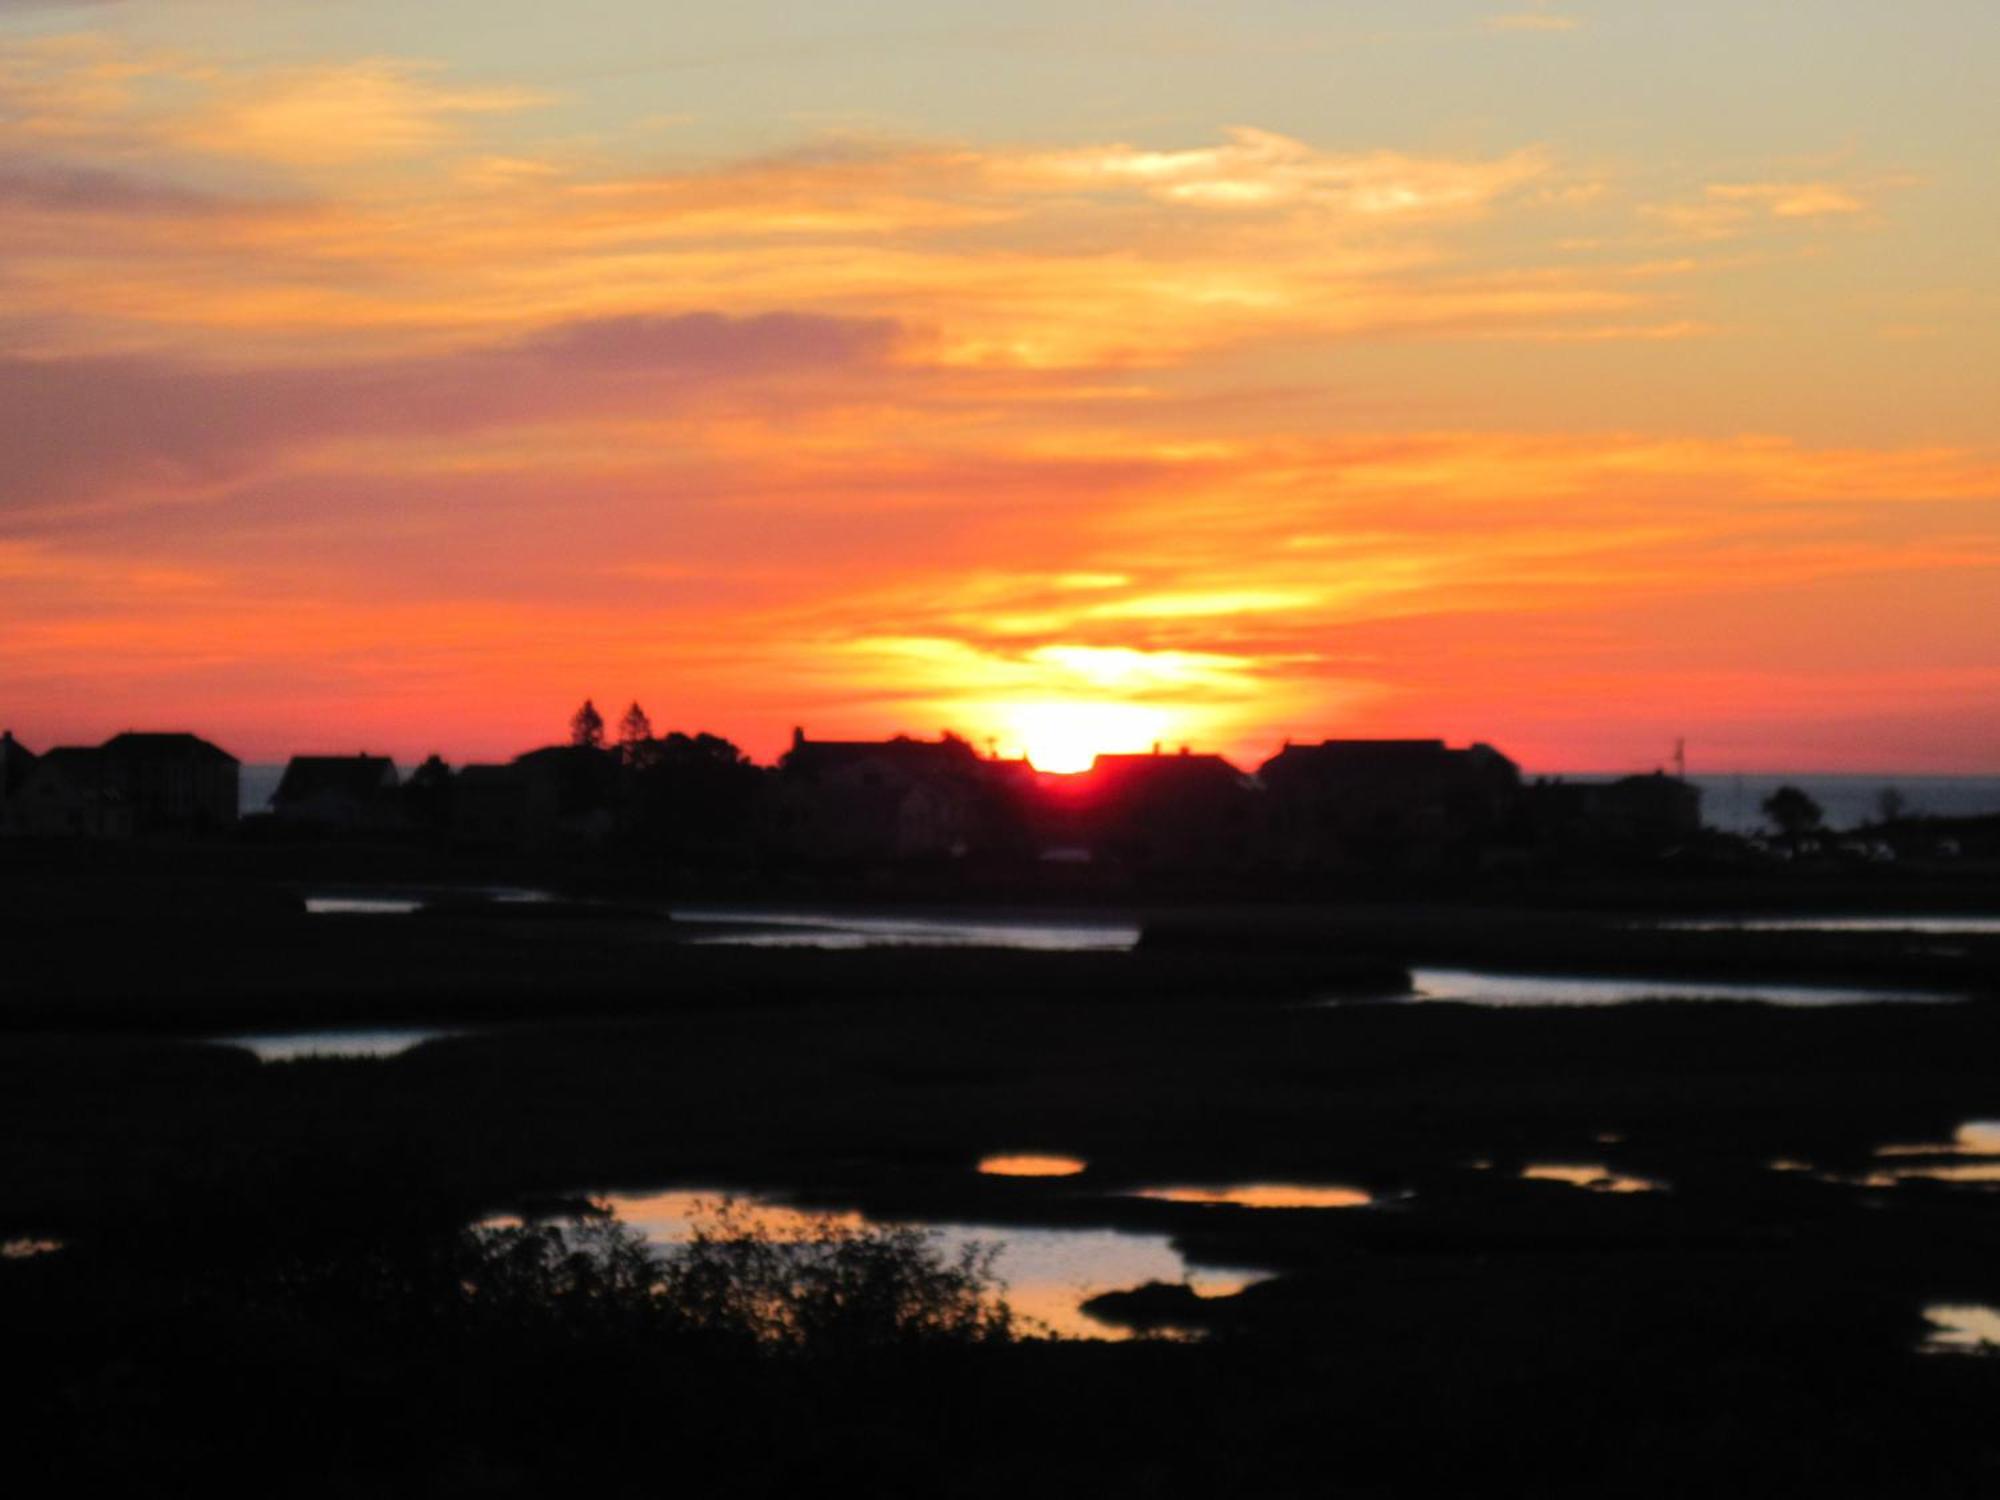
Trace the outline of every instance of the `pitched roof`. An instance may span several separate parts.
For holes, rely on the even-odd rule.
[[[1219,774],[1240,775],[1236,767],[1219,754],[1182,752],[1175,753],[1113,753],[1096,755],[1091,766],[1093,770],[1114,775],[1139,775],[1193,777]]]
[[[144,732],[126,731],[111,738],[101,747],[104,751],[120,758],[144,757],[149,758],[195,757],[237,764],[236,758],[209,742],[187,732]]]
[[[11,731],[0,732],[0,794],[12,792],[24,782],[38,760],[37,756],[12,736]]]
[[[911,772],[972,770],[981,764],[977,751],[968,742],[948,736],[938,741],[925,741],[900,736],[884,741],[811,741],[796,736],[792,748],[781,758],[780,765],[785,771],[815,774],[870,760],[885,760]]]
[[[52,748],[39,757],[38,768],[72,774],[98,775],[103,763],[103,751],[97,747],[64,746]]]
[[[1451,749],[1443,739],[1329,739],[1317,744],[1288,744],[1261,767],[1262,771],[1299,769],[1366,774],[1407,774],[1439,771],[1478,763],[1513,768],[1513,761],[1489,745],[1480,742],[1461,749]]]
[[[307,801],[323,797],[348,798],[362,802],[397,785],[395,765],[388,757],[362,755],[340,757],[320,756],[296,756],[291,759],[271,800],[274,806]]]

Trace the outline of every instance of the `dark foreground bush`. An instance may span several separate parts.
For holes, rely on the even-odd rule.
[[[550,1319],[583,1332],[607,1323],[664,1338],[691,1338],[765,1355],[837,1357],[874,1349],[1003,1343],[1014,1334],[1014,1316],[999,1294],[992,1266],[998,1249],[969,1244],[948,1258],[930,1232],[908,1227],[852,1227],[829,1220],[812,1222],[795,1237],[771,1233],[751,1212],[723,1199],[686,1244],[658,1250],[606,1212],[466,1231],[461,1285],[470,1312],[503,1325]]]

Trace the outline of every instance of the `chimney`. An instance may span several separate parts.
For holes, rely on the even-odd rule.
[[[792,733],[792,748],[796,750],[802,748],[806,741],[805,732],[802,727],[795,726]]]

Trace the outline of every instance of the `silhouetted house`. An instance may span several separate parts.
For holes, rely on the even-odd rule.
[[[397,792],[400,778],[390,758],[361,754],[350,756],[293,756],[270,802],[273,815],[284,823],[335,829],[379,829],[398,825],[403,819]]]
[[[1096,756],[1091,767],[1058,793],[1072,801],[1088,846],[1096,858],[1112,860],[1133,871],[1186,872],[1238,869],[1255,858],[1258,792],[1244,774],[1220,755],[1190,753],[1184,748],[1179,753],[1109,754]]]
[[[612,830],[620,786],[621,759],[617,751],[582,745],[562,745],[527,752],[505,765],[468,765],[451,777],[451,825],[454,835],[471,842],[536,847],[562,843],[600,843]]]
[[[573,744],[541,748],[516,757],[511,764],[525,776],[531,788],[530,805],[537,808],[553,807],[555,838],[598,843],[611,832],[621,789],[622,758],[616,750]]]
[[[233,826],[238,819],[239,761],[216,746],[190,733],[142,733],[129,731],[113,737],[101,747],[106,774],[128,802],[135,833],[208,833]]]
[[[1267,839],[1278,863],[1294,869],[1329,868],[1347,864],[1428,863],[1452,849],[1473,849],[1505,834],[1521,803],[1519,767],[1503,754],[1483,742],[1455,750],[1439,739],[1328,740],[1316,745],[1288,745],[1260,769],[1259,777],[1268,795]]]
[[[9,809],[31,774],[38,758],[17,741],[10,731],[0,732],[0,836],[10,831],[12,822]]]
[[[121,838],[133,834],[134,822],[130,801],[114,777],[103,749],[92,747],[57,747],[40,756],[9,803],[9,832],[36,837]]]
[[[1657,772],[1605,782],[1540,781],[1528,790],[1532,821],[1542,842],[1560,847],[1616,847],[1631,850],[1662,850],[1685,842],[1701,830],[1701,788],[1679,778]]]
[[[727,739],[706,732],[676,732],[623,745],[617,830],[629,847],[682,865],[741,865],[751,861],[769,777]]]
[[[845,863],[964,857],[979,846],[990,825],[993,803],[982,760],[968,743],[948,734],[936,743],[900,737],[885,741],[810,741],[796,728],[791,749],[781,760],[773,783],[770,837],[779,852],[793,857]]]
[[[556,813],[552,794],[543,806],[534,805],[534,786],[520,768],[511,765],[473,764],[460,767],[451,779],[450,828],[455,838],[472,844],[516,846],[541,841],[553,834]],[[542,839],[534,837],[539,830],[548,830]]]

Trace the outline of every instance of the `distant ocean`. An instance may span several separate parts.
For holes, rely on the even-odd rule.
[[[1847,775],[1761,773],[1738,775],[1696,775],[1690,779],[1703,791],[1703,817],[1710,826],[1734,832],[1754,832],[1765,826],[1760,804],[1774,789],[1788,784],[1800,787],[1823,808],[1829,826],[1845,829],[1875,818],[1878,797],[1886,787],[1899,791],[1911,813],[1950,817],[2000,813],[2000,776],[1955,776],[1879,774]],[[241,767],[239,802],[243,814],[265,811],[283,773],[283,765],[251,764]],[[1563,779],[1580,783],[1613,779],[1600,774],[1564,775]],[[399,774],[407,775],[411,767],[399,765]]]
[[[1900,794],[1909,815],[1956,817],[2000,813],[2000,776],[1949,776],[1878,773],[1856,775],[1748,773],[1740,775],[1694,775],[1689,778],[1703,792],[1702,811],[1705,824],[1729,832],[1749,833],[1768,828],[1760,807],[1765,798],[1782,785],[1798,786],[1821,807],[1828,826],[1839,830],[1875,820],[1880,793],[1891,787]],[[1602,775],[1574,775],[1563,779],[1579,782],[1610,780]]]

